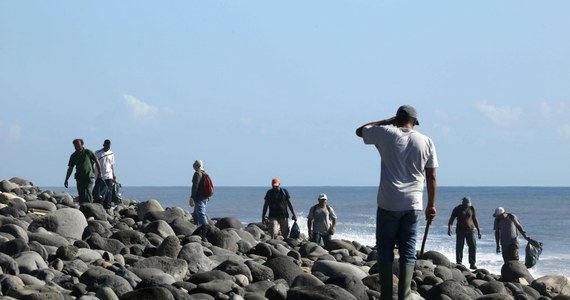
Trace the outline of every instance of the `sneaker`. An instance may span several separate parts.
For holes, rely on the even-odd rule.
[[[477,268],[475,264],[471,264],[470,267],[470,269],[474,270],[478,269]]]

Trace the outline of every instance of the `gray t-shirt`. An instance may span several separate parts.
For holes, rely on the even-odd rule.
[[[499,217],[496,218],[494,224],[494,230],[499,230],[500,234],[500,241],[501,245],[510,245],[518,243],[518,234],[517,227],[522,228],[522,226],[519,221],[515,214],[508,214],[507,218],[503,218]]]
[[[308,220],[313,220],[313,227],[312,231],[322,234],[327,234],[329,229],[331,225],[330,226],[329,220],[336,219],[337,217],[332,207],[328,205],[322,208],[316,205],[311,208],[308,216]]]
[[[387,126],[365,126],[363,130],[363,140],[365,144],[374,144],[380,153],[381,159],[381,169],[380,184],[377,197],[378,207],[392,211],[423,210],[423,194],[426,168],[438,168],[438,162],[434,143],[426,136],[412,129]]]

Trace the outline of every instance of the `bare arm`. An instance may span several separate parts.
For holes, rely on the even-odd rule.
[[[435,199],[437,187],[436,173],[435,168],[426,168],[426,183],[427,187],[428,201],[425,213],[426,215],[426,220],[431,223],[435,218],[437,211],[435,207]]]
[[[102,168],[100,163],[98,159],[95,159],[95,163],[98,171],[98,178],[102,178]]]
[[[448,235],[451,236],[452,232],[452,227],[453,223],[456,218],[456,211],[455,208],[452,212],[452,213],[448,222]]]
[[[297,217],[291,201],[289,197],[287,200],[287,204],[289,208],[293,215],[292,219],[295,220],[297,220]]]
[[[364,127],[369,126],[377,126],[394,125],[395,119],[395,117],[393,117],[383,120],[371,122],[367,123],[356,129],[356,134],[358,137],[362,137],[362,132]]]
[[[266,221],[265,220],[266,214],[268,207],[268,202],[267,198],[264,202],[264,203],[262,211],[262,222]]]
[[[500,243],[499,245],[500,237],[500,231],[499,229],[495,229],[495,234],[496,248],[496,252],[499,253],[500,253],[501,249],[500,251]]]
[[[478,232],[478,237],[480,240],[482,236],[478,220],[476,215],[476,211],[474,207],[473,208],[473,222]]]
[[[65,188],[68,188],[68,180],[71,175],[73,170],[73,166],[69,166],[67,170],[66,177],[64,183]]]

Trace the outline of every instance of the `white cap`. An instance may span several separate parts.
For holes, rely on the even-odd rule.
[[[493,213],[493,217],[496,217],[505,213],[505,209],[502,207],[497,207],[495,210],[494,215]]]
[[[319,194],[318,200],[325,199],[323,200],[327,200],[327,195],[323,193]]]

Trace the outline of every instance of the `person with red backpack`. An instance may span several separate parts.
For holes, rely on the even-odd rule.
[[[195,171],[192,180],[192,186],[191,195],[189,201],[189,205],[194,207],[194,211],[192,214],[194,222],[197,226],[200,226],[208,224],[208,218],[206,214],[206,203],[212,195],[213,189],[209,175],[205,171],[203,162],[200,160],[196,160],[193,165]]]

